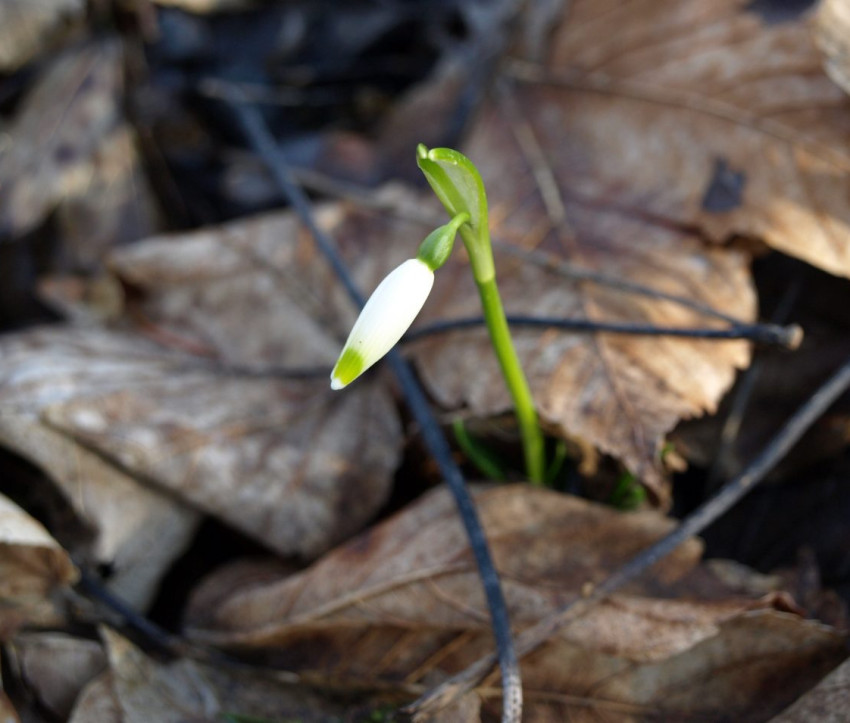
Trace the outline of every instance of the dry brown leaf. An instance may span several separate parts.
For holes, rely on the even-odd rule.
[[[113,691],[111,673],[107,672],[97,678],[85,687],[76,702],[69,718],[69,723],[125,723],[118,701]]]
[[[153,233],[156,225],[154,206],[146,182],[141,173],[130,127],[124,122],[121,109],[121,47],[117,40],[107,39],[68,50],[53,61],[24,102],[8,131],[10,139],[0,165],[0,231],[15,237],[30,230],[58,205],[60,210],[59,219],[72,266],[89,268],[96,264],[107,247]]]
[[[58,429],[112,460],[123,469],[157,482],[192,503],[282,553],[314,556],[358,530],[385,502],[398,459],[401,432],[389,395],[375,384],[365,384],[344,398],[333,397],[326,381],[235,377],[202,361],[166,352],[147,341],[98,329],[76,330],[46,329],[9,339],[0,347],[8,382],[5,387],[3,436],[18,449],[35,438],[33,428],[22,428],[19,415],[12,415],[12,402],[24,407],[23,414],[41,414],[53,426],[48,435]],[[143,510],[133,505],[123,513],[120,531],[128,544],[141,545],[146,557],[166,543],[165,532],[143,518]],[[56,463],[55,450],[39,445],[27,454],[45,467]],[[184,514],[178,504],[150,494],[173,516]],[[67,465],[76,465],[74,444],[60,435],[66,446]],[[171,543],[167,550],[169,561],[181,548]]]
[[[75,582],[78,574],[68,555],[38,522],[4,496],[0,495],[0,636],[5,639],[23,624],[51,625],[60,623],[63,619],[61,608],[57,606],[54,596],[56,591]]]
[[[492,645],[485,605],[470,552],[448,494],[441,489],[329,554],[305,572],[231,592],[229,599],[210,594],[215,578],[205,585],[205,601],[190,606],[189,617],[193,635],[205,641],[247,650],[277,665],[368,685],[395,681],[431,686],[488,651]],[[755,704],[774,711],[799,694],[842,655],[844,637],[829,628],[772,609],[774,598],[756,599],[730,595],[711,601],[664,597],[682,589],[699,556],[700,544],[691,541],[625,592],[592,609],[522,663],[530,720],[563,720],[574,715],[610,715],[612,720],[649,720],[654,713],[684,721],[679,713],[718,719],[718,710],[729,710],[734,720],[749,720]],[[652,512],[625,514],[552,492],[519,485],[478,491],[476,500],[503,582],[514,626],[521,628],[577,596],[586,583],[596,582],[670,528],[673,523]],[[485,686],[479,691],[491,713],[499,695]],[[761,691],[773,678],[783,680],[783,687],[770,696]],[[220,583],[232,590],[233,570]],[[723,586],[715,579],[715,594]]]
[[[770,723],[809,723],[815,721],[819,723],[841,723],[847,719],[847,714],[850,709],[850,661],[846,661],[824,678],[818,685],[777,716],[772,719]]]
[[[268,720],[326,721],[340,715],[345,709],[327,698],[314,693],[305,687],[292,687],[283,683],[272,674],[215,668],[184,659],[168,664],[160,664],[147,657],[124,638],[109,630],[102,630],[108,656],[110,675],[95,682],[83,695],[71,719],[73,723],[99,723],[112,719],[128,723],[181,723],[185,721],[220,721],[225,713]],[[102,717],[102,707],[111,710],[113,703],[119,713],[114,718]]]
[[[229,362],[256,367],[332,364],[355,316],[352,306],[310,237],[290,213],[276,213],[184,235],[155,238],[113,254],[109,265],[142,301],[133,311],[177,343]],[[663,477],[657,452],[665,432],[681,418],[711,410],[732,380],[735,368],[746,364],[750,355],[745,343],[593,336],[517,329],[517,344],[545,423],[565,434],[581,437],[624,460],[664,497]],[[696,240],[674,233],[643,229],[654,234],[640,252],[593,239],[585,247],[600,267],[634,281],[642,281],[668,292],[679,293],[747,320],[754,312],[754,299],[743,254],[707,248]],[[673,303],[629,296],[609,289],[580,287],[536,265],[500,260],[500,286],[511,313],[584,317],[592,305],[591,318],[698,326],[706,323],[702,316]],[[381,214],[334,204],[319,208],[318,221],[334,235],[358,285],[370,291],[390,269],[410,257],[432,227],[410,219],[409,209],[416,205],[421,219],[422,198],[389,187],[384,193],[401,212]],[[433,393],[447,407],[467,403],[476,414],[495,414],[511,407],[498,367],[483,330],[467,331],[417,343],[412,350]],[[435,287],[419,323],[481,314],[478,296],[461,253],[436,275]],[[497,198],[529,191],[518,173],[509,182],[493,183]],[[615,226],[637,233],[639,224],[620,220]]]
[[[617,209],[622,215],[647,219],[662,227],[699,227],[718,240],[737,232],[763,238],[770,246],[838,275],[850,276],[850,213],[846,201],[849,187],[850,100],[821,70],[821,59],[805,19],[773,24],[764,23],[748,0],[723,0],[706,4],[700,0],[655,0],[647,2],[576,0],[555,35],[547,66],[521,65],[514,70],[521,81],[517,93],[527,118],[545,149],[572,219],[574,203]],[[472,147],[495,149],[483,139],[477,139]]]
[[[433,491],[407,509],[323,558],[307,571],[232,592],[223,602],[206,587],[206,600],[219,600],[212,608],[200,609],[197,603],[189,616],[198,635],[220,643],[257,647],[278,646],[306,635],[351,629],[382,623],[425,634],[472,629],[487,635],[488,622],[477,570],[449,493],[443,489]],[[598,582],[610,570],[671,528],[672,523],[652,512],[621,515],[612,510],[554,492],[518,485],[481,490],[475,497],[495,559],[505,581],[506,591],[517,625],[538,619],[544,612],[573,599],[584,584]],[[668,583],[687,572],[697,561],[701,546],[693,540],[655,568],[655,577]],[[368,654],[360,662],[346,657],[346,666],[367,665]],[[314,652],[321,656],[325,653],[319,645]]]
[[[733,615],[719,622],[715,632],[681,653],[656,662],[639,665],[601,655],[589,655],[583,650],[571,650],[559,641],[531,655],[524,663],[528,720],[565,720],[585,722],[604,720],[613,722],[670,720],[731,721],[738,723],[760,723],[787,705],[814,684],[844,656],[844,636],[829,627],[775,610],[757,610]]]
[[[66,720],[81,690],[105,668],[106,662],[102,646],[94,641],[76,638],[60,633],[28,633],[16,635],[10,646],[19,675],[40,703],[61,719]]]
[[[95,532],[91,548],[81,552],[92,563],[110,565],[109,587],[132,605],[143,610],[151,600],[163,571],[182,553],[195,530],[198,515],[171,498],[139,484],[134,478],[45,424],[41,415],[46,407],[103,384],[110,388],[138,383],[146,373],[156,376],[169,368],[166,361],[157,367],[149,346],[116,339],[103,332],[52,328],[4,338],[0,343],[0,442],[42,468],[61,490],[77,514]]]
[[[46,50],[52,37],[64,26],[80,19],[85,11],[85,0],[4,0],[0,5],[0,71],[7,73],[15,70]]]
[[[344,334],[355,315],[350,303],[336,290],[337,283],[329,276],[310,236],[303,231],[294,214],[288,212],[267,214],[185,234],[154,237],[111,254],[109,266],[138,295],[143,294],[143,306],[134,313],[141,313],[163,336],[188,349],[210,355],[223,362],[262,369],[272,367],[298,368],[333,365],[341,345],[331,334]],[[319,211],[319,220],[326,223],[340,215],[332,206]]]
[[[767,26],[739,0],[707,4],[698,0],[600,3],[582,0],[570,4],[546,65],[514,63],[502,98],[487,107],[471,131],[465,151],[479,166],[490,195],[495,235],[529,249],[541,248],[577,267],[689,297],[747,321],[756,313],[745,259],[731,251],[707,253],[695,229],[719,241],[737,232],[762,237],[772,246],[836,273],[850,275],[850,212],[847,207],[850,127],[850,102],[819,70],[820,58],[802,21]],[[519,333],[520,350],[543,420],[620,458],[663,498],[657,453],[663,436],[679,420],[713,410],[732,379],[733,368],[748,364],[744,345],[609,336],[581,337]],[[567,315],[598,321],[633,321],[659,325],[706,326],[705,318],[674,305],[627,295],[585,282],[557,288],[528,264],[521,270],[500,271],[507,308],[518,313]],[[444,341],[428,343],[417,357],[436,396],[446,405],[468,404],[476,414],[508,409],[508,401],[482,337],[466,334],[453,355]],[[472,303],[451,311],[469,315]]]
[[[850,93],[850,5],[844,0],[820,0],[814,23],[814,35],[817,43],[824,55],[824,68],[826,72],[833,81],[843,88],[846,93]]]

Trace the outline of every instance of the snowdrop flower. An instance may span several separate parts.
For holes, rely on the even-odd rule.
[[[331,388],[337,390],[348,385],[388,353],[411,325],[426,301],[434,283],[434,271],[444,263],[451,251],[457,230],[469,217],[464,213],[454,218],[450,223],[435,230],[423,241],[416,258],[407,260],[385,277],[368,300],[350,333],[339,358],[331,374]]]
[[[388,275],[376,289],[364,307],[351,332],[331,375],[331,388],[342,389],[383,357],[399,340],[412,323],[424,304],[433,286],[434,274],[426,263],[417,258],[407,260]]]

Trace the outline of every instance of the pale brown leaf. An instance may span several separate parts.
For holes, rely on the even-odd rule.
[[[139,483],[126,473],[45,424],[41,414],[47,407],[104,384],[108,389],[138,383],[148,374],[154,377],[168,369],[167,361],[157,366],[149,345],[136,343],[101,332],[54,328],[5,337],[0,343],[0,442],[42,468],[58,486],[78,516],[92,529],[94,536],[90,549],[80,550],[86,559],[96,564],[108,564],[112,571],[108,584],[112,590],[139,609],[148,606],[162,574],[184,550],[196,528],[198,515],[176,501]]]
[[[375,384],[364,384],[345,397],[333,397],[324,376],[319,380],[234,377],[202,360],[169,353],[145,340],[97,329],[79,330],[44,329],[7,340],[0,348],[8,381],[16,381],[15,398],[2,400],[9,411],[1,423],[18,449],[33,438],[33,428],[23,429],[11,406],[14,400],[28,415],[41,414],[50,422],[52,435],[57,428],[117,463],[123,469],[163,485],[194,506],[217,515],[236,528],[283,553],[314,556],[359,529],[384,503],[398,459],[400,429],[388,394]],[[148,555],[168,542],[163,532],[144,520],[143,510],[134,505],[126,509],[120,532]],[[64,436],[66,462],[54,460],[57,451],[40,445],[27,451],[38,463],[75,465],[74,445]],[[177,503],[162,501],[171,516],[184,514]],[[173,543],[168,545],[169,561],[175,553]]]
[[[845,93],[850,93],[850,4],[842,0],[821,0],[814,21],[814,33],[815,39],[824,56],[824,68],[826,72],[833,81],[844,89]]]
[[[112,674],[107,672],[97,678],[84,688],[76,702],[69,718],[69,723],[124,723],[120,707],[112,688]]]
[[[648,2],[578,0],[572,3],[555,37],[546,67],[523,64],[514,69],[521,83],[516,93],[547,153],[572,218],[572,203],[609,207],[624,215],[646,219],[662,227],[698,227],[717,240],[738,232],[762,238],[771,246],[835,274],[850,276],[850,211],[847,207],[850,127],[850,100],[821,70],[821,58],[805,20],[765,24],[748,1],[655,0]]]
[[[154,232],[156,225],[154,203],[140,169],[132,132],[122,116],[122,82],[121,47],[116,39],[106,39],[66,50],[49,65],[25,100],[8,131],[10,140],[0,162],[0,230],[13,237],[29,231],[58,205],[59,219],[69,258],[76,266],[88,269],[98,261],[106,248],[120,241],[132,240]]]
[[[0,71],[7,73],[12,72],[46,50],[53,39],[59,34],[63,27],[77,21],[83,16],[85,9],[85,0],[4,0],[0,5]]]
[[[242,589],[234,589],[232,568],[217,584],[215,575],[204,587],[204,596],[189,607],[192,634],[202,640],[240,649],[290,669],[372,686],[393,681],[430,686],[469,664],[492,647],[486,608],[475,567],[448,492],[434,491],[394,517],[334,551],[302,573],[265,581],[256,577]],[[750,720],[754,700],[765,707],[786,705],[842,654],[843,637],[829,628],[772,609],[785,607],[780,597],[747,597],[734,592],[717,577],[711,583],[714,600],[698,600],[692,592],[707,589],[705,580],[691,580],[701,549],[692,540],[625,592],[593,608],[522,662],[530,720],[572,720],[572,715],[611,715],[613,720],[650,720],[652,715],[716,717],[726,704],[736,720]],[[522,628],[569,601],[670,529],[671,522],[652,512],[624,514],[574,498],[522,485],[478,490],[476,500],[502,579],[514,627]],[[780,691],[762,697],[761,688],[774,676],[785,683]],[[480,691],[489,710],[500,698],[487,684]]]
[[[807,723],[814,721],[821,723],[842,723],[847,717],[847,713],[850,708],[850,661],[845,661],[827,676],[814,688],[777,716],[771,719],[771,723]]]
[[[843,650],[845,636],[826,626],[775,610],[754,610],[720,619],[714,631],[691,648],[657,661],[639,665],[601,655],[592,655],[556,641],[528,657],[524,663],[528,720],[610,721],[614,722],[667,720],[732,721],[743,723],[761,723],[809,688],[847,654]]]
[[[382,623],[432,635],[436,632],[474,630],[487,636],[488,619],[476,567],[449,493],[436,489],[399,514],[324,557],[306,572],[236,590],[212,608],[194,610],[191,617],[199,635],[221,643],[258,647],[276,646],[324,631],[343,631]],[[655,513],[618,514],[612,510],[554,492],[517,485],[479,491],[476,500],[496,562],[506,582],[506,592],[517,625],[536,620],[547,611],[575,597],[586,583],[598,582],[609,571],[670,528],[671,523]],[[700,545],[694,540],[655,568],[656,579],[671,582],[689,570],[699,557]],[[345,666],[368,665],[347,659]],[[618,644],[624,648],[632,644],[622,637]],[[217,600],[207,589],[207,599]],[[598,631],[583,633],[595,637]]]
[[[105,628],[102,633],[106,647],[111,675],[108,679],[112,699],[116,702],[122,723],[182,723],[187,720],[217,722],[227,713],[268,720],[326,721],[340,715],[345,710],[326,696],[320,696],[305,687],[288,686],[269,673],[206,666],[187,659],[180,659],[168,664],[160,664],[150,659],[124,638]],[[78,708],[72,720],[76,723],[100,722],[100,718],[82,714]],[[109,705],[109,698],[101,684],[97,692],[102,704]]]
[[[78,696],[84,687],[105,669],[106,662],[102,646],[97,642],[73,637],[60,633],[27,633],[16,636],[10,646],[22,679],[41,704],[61,719],[67,719]]]
[[[53,598],[56,592],[76,581],[78,573],[68,555],[40,524],[7,498],[0,494],[0,637],[7,638],[19,627],[26,624],[45,625],[59,624],[63,619],[62,609]]]

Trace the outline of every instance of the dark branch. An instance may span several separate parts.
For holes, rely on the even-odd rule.
[[[453,460],[450,448],[418,382],[398,351],[394,350],[388,356],[388,361],[398,380],[410,410],[422,430],[422,436],[453,495],[475,557],[489,606],[503,684],[503,720],[518,723],[521,715],[522,695],[519,667],[511,633],[508,613],[498,574],[495,568],[478,514],[461,472]],[[254,151],[263,159],[277,184],[312,234],[319,248],[356,305],[362,308],[363,298],[353,281],[331,238],[317,226],[307,195],[292,181],[289,168],[256,108],[246,104],[231,104]]]

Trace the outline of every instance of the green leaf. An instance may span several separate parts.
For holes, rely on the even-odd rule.
[[[487,202],[484,184],[476,167],[466,156],[452,149],[444,148],[428,149],[421,143],[417,148],[417,162],[435,193],[441,201],[452,218],[464,212],[469,214],[469,223],[478,238],[487,231]]]

